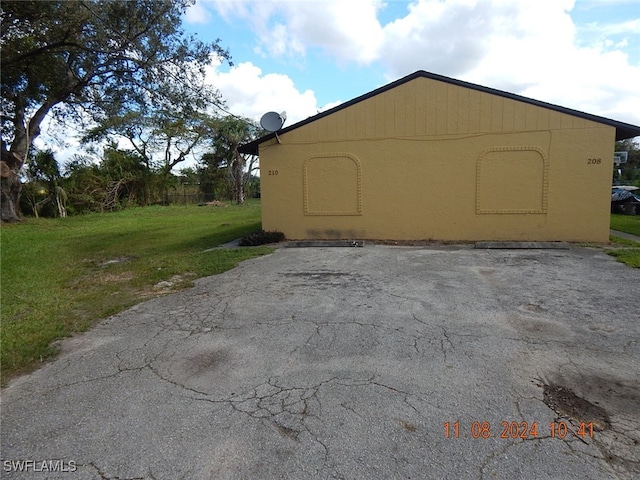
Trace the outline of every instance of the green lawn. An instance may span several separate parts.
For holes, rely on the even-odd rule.
[[[58,219],[27,219],[19,224],[3,225],[1,229],[1,273],[0,296],[2,382],[31,369],[56,351],[51,346],[52,341],[89,328],[98,320],[143,300],[189,286],[194,278],[225,272],[243,260],[271,252],[269,247],[205,250],[260,229],[260,201],[251,201],[242,206],[212,207],[183,206],[135,208],[114,213],[94,214]],[[160,281],[170,281],[172,285],[156,286]]]
[[[615,230],[624,232],[640,236],[640,216],[636,215],[611,214],[611,228]]]
[[[609,255],[614,256],[618,261],[622,262],[631,267],[640,268],[640,243],[630,240],[612,236],[611,241],[617,244],[626,246],[627,248],[616,249],[608,251]],[[640,216],[631,215],[611,214],[611,229],[640,236]]]
[[[615,257],[619,261],[631,267],[640,268],[640,248],[627,248],[625,249],[617,249],[606,252],[610,255]]]

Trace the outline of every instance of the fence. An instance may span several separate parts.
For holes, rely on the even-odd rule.
[[[168,194],[166,198],[169,204],[185,205],[194,204],[201,204],[212,201],[214,200],[214,196],[210,194],[202,194],[204,193],[192,194],[184,193],[180,194],[176,193],[177,194]]]

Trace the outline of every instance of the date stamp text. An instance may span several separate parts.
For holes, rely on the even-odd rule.
[[[499,427],[487,421],[474,421],[467,425],[456,422],[444,422],[444,430],[445,438],[459,438],[486,439],[492,438],[509,439],[517,439],[556,438],[563,439],[568,437],[593,438],[594,432],[593,422],[582,422],[574,429],[564,421],[551,422],[547,425],[539,426],[538,422],[514,421],[501,421]]]

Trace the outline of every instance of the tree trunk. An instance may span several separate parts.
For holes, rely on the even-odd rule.
[[[15,104],[15,114],[12,120],[14,125],[14,138],[9,149],[7,149],[5,143],[1,142],[1,152],[0,159],[1,173],[0,196],[0,219],[4,222],[12,222],[19,221],[19,199],[21,188],[19,175],[32,143],[40,133],[40,125],[50,110],[64,98],[64,96],[46,102],[38,108],[30,120],[26,123],[24,104],[20,98],[14,99]]]
[[[55,192],[55,198],[59,216],[63,218],[67,216],[66,205],[67,195],[65,191],[61,187],[54,183],[55,187],[54,186]]]
[[[233,163],[233,167],[235,184],[234,192],[235,200],[237,204],[243,204],[245,199],[244,199],[243,176],[243,157],[237,152],[237,148],[236,146],[235,158]]]
[[[8,151],[3,144],[2,147],[0,161],[0,219],[4,222],[15,222],[20,220],[18,213],[19,211],[19,200],[21,185],[19,178],[19,172],[23,164],[23,160],[16,153]]]

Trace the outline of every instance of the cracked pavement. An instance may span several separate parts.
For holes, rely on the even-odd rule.
[[[627,267],[598,251],[574,246],[569,250],[476,250],[468,246],[399,247],[368,245],[363,248],[283,248],[217,276],[200,279],[192,289],[148,301],[103,321],[90,331],[62,341],[60,356],[31,374],[14,380],[1,394],[2,410],[1,465],[3,478],[126,479],[352,479],[636,478],[640,473],[640,270]],[[591,419],[566,416],[544,403],[544,385],[559,385],[607,412],[607,427],[579,436],[580,425]],[[14,471],[26,460],[73,462],[73,471]],[[552,432],[551,423],[567,427]]]

